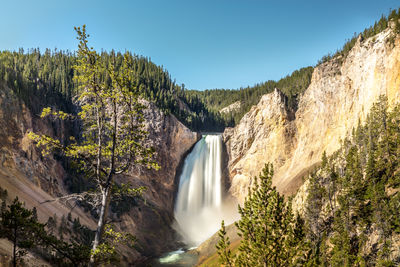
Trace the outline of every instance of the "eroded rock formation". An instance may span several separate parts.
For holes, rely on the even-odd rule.
[[[224,137],[229,156],[229,171],[232,185],[229,191],[242,202],[247,192],[247,188],[253,177],[259,174],[265,163],[272,162],[275,170],[274,183],[280,191],[286,194],[294,193],[302,183],[302,177],[312,166],[320,161],[323,150],[329,155],[339,148],[340,140],[349,135],[354,127],[364,121],[373,103],[377,101],[380,95],[387,95],[390,104],[400,100],[400,39],[393,39],[393,32],[389,29],[373,37],[363,41],[359,39],[346,58],[335,58],[316,67],[312,76],[311,84],[299,100],[298,109],[292,115],[286,107],[284,98],[277,89],[273,93],[263,96],[259,103],[246,114],[235,128],[225,130]]]

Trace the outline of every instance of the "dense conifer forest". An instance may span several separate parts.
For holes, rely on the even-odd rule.
[[[306,90],[310,83],[313,70],[313,67],[307,67],[294,71],[292,74],[285,77],[276,82],[271,80],[263,83],[257,84],[251,87],[241,88],[237,90],[233,90],[217,89],[201,91],[189,90],[186,94],[192,97],[197,97],[215,112],[217,112],[223,108],[235,102],[239,101],[241,104],[239,109],[226,113],[221,114],[227,126],[234,126],[238,123],[245,113],[249,111],[252,106],[258,103],[262,95],[272,92],[277,87],[287,98],[288,109],[295,110],[297,107],[297,102],[301,94]]]
[[[37,49],[31,49],[27,51],[21,49],[17,52],[4,51],[0,53],[0,83],[6,85],[14,91],[34,113],[39,114],[43,107],[50,105],[70,113],[73,109],[74,96],[79,92],[73,78],[76,72],[73,67],[77,59],[75,54],[70,52],[46,50],[43,54]],[[140,90],[142,97],[153,102],[166,113],[172,113],[182,122],[190,128],[197,131],[210,130],[223,130],[225,124],[219,114],[209,110],[199,98],[187,95],[183,85],[177,85],[172,79],[167,71],[153,63],[147,58],[130,54],[133,63],[131,70],[136,82],[135,86]],[[101,52],[101,57],[107,67],[111,60],[116,61],[117,67],[121,65],[123,58],[122,53],[111,52]],[[110,81],[108,72],[97,78],[103,81]]]

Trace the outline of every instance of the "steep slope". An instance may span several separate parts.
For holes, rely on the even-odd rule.
[[[2,85],[0,87],[0,138],[1,150],[0,183],[2,188],[7,190],[10,198],[17,196],[26,203],[29,208],[36,207],[38,211],[39,218],[46,219],[54,214],[60,217],[68,213],[69,207],[63,206],[56,202],[48,203],[41,205],[39,204],[48,199],[66,194],[63,180],[67,175],[60,162],[54,159],[47,158],[43,158],[40,153],[36,150],[31,141],[27,136],[28,131],[39,131],[60,138],[64,135],[68,135],[72,129],[64,124],[59,122],[52,125],[41,120],[36,116],[14,95],[13,91]],[[76,215],[81,217],[82,222],[90,226],[94,226],[93,221],[81,210],[77,208]],[[54,129],[59,129],[56,133]]]
[[[315,169],[298,191],[293,202],[293,209],[305,218],[308,235],[313,242],[314,250],[322,265],[330,264],[335,266],[360,264],[366,266],[398,266],[400,262],[400,231],[399,227],[400,211],[399,207],[400,203],[400,141],[400,104],[394,104],[389,111],[386,100],[383,96],[373,106],[364,124],[358,126],[351,136],[343,141],[339,150],[335,152],[329,157],[323,156],[320,166]]]
[[[231,181],[230,192],[240,200],[243,200],[252,177],[258,175],[265,162],[273,162],[275,170],[274,183],[281,192],[288,194],[295,192],[302,182],[301,177],[315,164],[319,163],[323,150],[330,154],[339,148],[339,141],[350,134],[352,130],[360,122],[364,121],[372,105],[382,94],[387,95],[390,103],[400,101],[400,41],[398,37],[392,42],[394,32],[388,29],[379,34],[363,41],[359,38],[345,59],[337,57],[316,67],[313,73],[311,83],[300,99],[297,111],[293,115],[288,111],[285,98],[276,90],[272,93],[262,97],[261,101],[248,112],[234,129],[226,129],[224,136],[229,156],[229,170]]]
[[[69,136],[78,130],[77,125],[50,121],[41,119],[28,108],[23,103],[6,85],[0,83],[0,144],[1,148],[0,177],[0,186],[8,191],[9,201],[16,196],[30,208],[36,207],[40,221],[46,222],[49,217],[55,215],[59,219],[71,212],[72,218],[79,218],[81,223],[92,229],[96,228],[96,223],[91,214],[76,206],[74,201],[63,202],[55,201],[43,203],[44,201],[68,194],[68,185],[72,175],[69,170],[64,168],[62,160],[51,157],[47,158],[42,156],[27,136],[28,131],[38,132],[62,139]],[[124,208],[116,206],[111,215],[113,221],[119,229],[129,232],[137,236],[137,243],[138,251],[124,250],[125,262],[132,263],[153,255],[157,255],[174,246],[174,232],[169,226],[173,218],[173,198],[176,187],[176,172],[183,157],[198,139],[198,135],[187,128],[172,115],[167,115],[160,111],[154,104],[144,101],[147,108],[144,112],[146,121],[146,129],[149,133],[148,143],[156,149],[155,159],[162,168],[158,171],[150,171],[144,168],[132,168],[126,177],[118,177],[120,181],[129,182],[133,185],[147,187],[143,197],[144,201],[133,200],[129,203],[122,203]],[[2,241],[0,251],[9,251],[9,246]]]

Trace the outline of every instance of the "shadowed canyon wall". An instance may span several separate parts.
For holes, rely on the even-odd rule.
[[[12,90],[0,83],[0,186],[8,191],[9,201],[16,196],[30,208],[37,207],[40,222],[46,222],[49,217],[55,214],[59,219],[71,212],[73,218],[79,217],[81,223],[92,229],[96,228],[96,222],[90,214],[78,206],[74,207],[74,201],[62,202],[56,201],[41,203],[68,194],[66,181],[72,177],[63,167],[62,161],[51,157],[43,157],[27,136],[30,130],[62,139],[79,131],[79,125],[69,125],[63,122],[40,119],[38,114],[33,114],[15,95]],[[145,186],[147,189],[144,194],[145,201],[139,201],[130,210],[119,217],[114,213],[110,214],[111,219],[118,229],[136,235],[139,251],[125,250],[123,262],[131,263],[163,252],[169,249],[175,239],[175,233],[170,226],[173,220],[174,193],[176,189],[176,183],[175,178],[178,165],[187,151],[195,144],[200,137],[197,133],[191,131],[171,115],[166,115],[153,104],[145,101],[144,104],[148,107],[145,111],[145,128],[149,135],[147,143],[155,148],[155,159],[161,167],[159,171],[133,166],[125,177],[117,177],[118,181],[129,182],[135,186]],[[12,251],[9,243],[5,241],[0,243],[0,255],[7,255]]]

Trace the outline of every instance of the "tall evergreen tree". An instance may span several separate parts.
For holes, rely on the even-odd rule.
[[[88,37],[85,26],[75,28],[78,34],[79,46],[76,69],[77,73],[76,80],[80,87],[79,99],[82,111],[77,115],[83,125],[83,134],[82,138],[66,146],[62,145],[60,141],[47,136],[30,133],[30,137],[37,142],[38,146],[42,148],[45,154],[55,149],[60,151],[79,164],[81,169],[90,179],[96,183],[100,196],[97,204],[99,208],[99,218],[91,255],[90,266],[95,264],[96,256],[101,253],[100,249],[103,240],[115,176],[127,172],[132,164],[146,165],[150,168],[158,168],[157,164],[151,160],[153,149],[145,146],[143,141],[147,134],[143,129],[143,112],[144,106],[140,103],[135,78],[131,73],[132,59],[127,52],[117,70],[117,59],[112,57],[110,63],[106,66],[97,52],[88,46]],[[45,108],[42,113],[42,117],[49,116],[61,119],[69,119],[75,116],[59,111],[54,111],[50,108]],[[98,79],[106,73],[109,75],[109,80]],[[137,190],[129,189],[129,193],[136,194]]]
[[[0,221],[0,238],[5,238],[11,241],[13,246],[13,253],[12,251],[13,259],[12,263],[14,267],[17,266],[17,262],[21,261],[22,257],[26,254],[26,250],[34,247],[39,240],[37,233],[41,230],[38,228],[44,228],[44,226],[38,222],[34,212],[23,207],[23,204],[16,197],[13,202],[9,205],[7,209],[2,210]]]
[[[256,178],[244,203],[244,207],[239,206],[240,220],[235,223],[238,230],[238,235],[242,238],[240,244],[238,253],[232,256],[227,248],[229,243],[225,236],[224,224],[220,232],[220,242],[217,247],[221,262],[225,265],[246,266],[293,266],[297,264],[302,260],[305,249],[304,240],[303,222],[299,218],[295,219],[290,202],[285,202],[284,197],[277,192],[276,188],[272,186],[273,169],[271,164],[267,164],[258,178]]]

